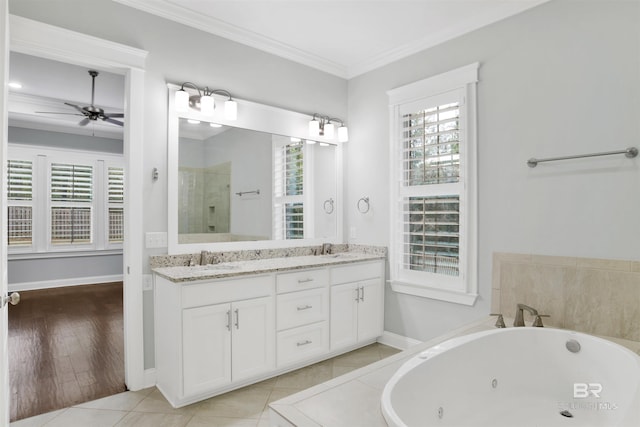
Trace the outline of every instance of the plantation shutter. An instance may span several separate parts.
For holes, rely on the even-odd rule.
[[[274,234],[277,239],[304,239],[304,146],[302,142],[296,142],[275,148],[274,163]]]
[[[33,210],[32,206],[33,188],[33,165],[31,161],[15,160],[8,160],[7,196],[8,206],[7,229],[8,245],[12,246],[19,245],[31,245],[33,237]]]
[[[461,103],[457,92],[443,94],[424,101],[404,106],[401,110],[402,179],[400,194],[400,219],[402,223],[402,250],[400,256],[403,269],[456,277],[460,276],[461,196],[464,189],[461,174]]]
[[[51,201],[58,201],[81,202],[91,202],[93,198],[93,170],[92,166],[64,164],[57,164],[55,163],[51,165]]]
[[[108,239],[110,243],[122,242],[124,238],[124,212],[123,208],[124,198],[124,168],[108,167]]]
[[[91,243],[92,225],[93,175],[93,167],[88,165],[81,165],[52,163],[50,177],[51,181],[50,196],[52,204],[51,211],[51,244],[82,244]]]

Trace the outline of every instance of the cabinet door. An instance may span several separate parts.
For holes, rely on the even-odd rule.
[[[273,297],[266,297],[232,303],[233,324],[232,329],[232,377],[234,382],[275,369],[275,318]]]
[[[183,394],[187,396],[210,390],[231,383],[231,334],[229,322],[229,316],[231,308],[229,303],[209,306],[185,309],[182,313],[183,334]]]
[[[357,283],[360,288],[360,300],[358,306],[358,341],[367,340],[382,335],[383,329],[382,284],[380,279],[372,279]]]
[[[357,299],[358,295],[358,284],[354,283],[334,286],[331,289],[331,321],[330,332],[331,350],[338,349],[353,344],[357,343],[358,321],[358,303]]]

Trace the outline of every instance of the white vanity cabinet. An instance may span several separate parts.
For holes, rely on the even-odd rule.
[[[383,334],[383,299],[384,265],[380,262],[367,263],[334,267],[331,272],[331,351],[346,347],[375,338]]]
[[[383,306],[384,261],[378,258],[369,258],[362,261],[299,268],[295,266],[259,274],[247,272],[228,278],[192,279],[188,276],[155,275],[155,323],[157,387],[174,407],[179,407],[337,355],[375,341],[383,333]],[[203,265],[194,271],[200,274],[209,272]]]
[[[191,283],[182,285],[171,282],[161,277],[156,276],[156,365],[158,386],[174,406],[181,406],[212,394],[218,390],[247,379],[269,373],[275,369],[275,325],[274,280],[270,275],[252,277]]]

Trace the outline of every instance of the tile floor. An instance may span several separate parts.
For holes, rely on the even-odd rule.
[[[11,427],[110,427],[114,426],[121,427],[223,427],[260,427],[269,425],[269,411],[268,404],[305,389],[329,380],[395,354],[399,350],[377,343],[370,345],[319,363],[179,409],[172,408],[155,387],[135,392],[127,392],[11,423]]]

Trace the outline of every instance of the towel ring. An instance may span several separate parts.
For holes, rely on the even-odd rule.
[[[359,212],[363,214],[369,212],[370,208],[370,204],[368,195],[364,197],[360,198],[357,203],[357,208]]]
[[[334,201],[331,197],[330,199],[326,200],[323,205],[323,208],[326,214],[330,214],[333,213],[334,209]]]

